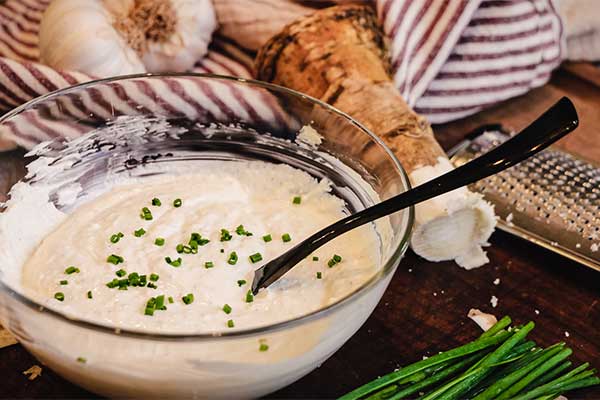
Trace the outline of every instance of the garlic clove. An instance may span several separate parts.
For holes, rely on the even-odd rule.
[[[40,28],[40,61],[54,68],[74,70],[101,77],[144,72],[182,72],[192,68],[197,61],[206,54],[212,33],[216,28],[216,18],[214,9],[210,0],[54,0],[45,11]]]
[[[157,42],[149,43],[147,51],[142,56],[143,63],[149,71],[157,72],[178,71],[183,71],[191,69],[197,61],[201,59],[207,52],[212,34],[217,27],[215,11],[210,0],[172,0],[172,4],[178,23],[175,34],[170,37],[166,42]]]
[[[40,61],[54,68],[80,71],[96,76],[106,76],[145,72],[145,68],[137,54],[129,47],[111,24],[111,16],[99,1],[92,0],[54,0],[46,10],[42,19],[39,36]]]

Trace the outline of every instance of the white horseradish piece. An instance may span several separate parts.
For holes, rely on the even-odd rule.
[[[22,268],[21,283],[23,292],[40,302],[71,316],[125,329],[181,333],[225,331],[263,326],[301,316],[326,306],[355,290],[373,276],[381,266],[380,240],[373,226],[369,225],[354,230],[325,245],[287,274],[278,282],[254,297],[249,292],[254,270],[267,261],[279,255],[322,227],[344,217],[344,201],[330,194],[328,182],[318,181],[306,173],[288,166],[252,161],[243,162],[203,161],[196,164],[194,174],[145,179],[120,183],[104,194],[74,210],[35,247]]]

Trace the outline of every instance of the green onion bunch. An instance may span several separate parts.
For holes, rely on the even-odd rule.
[[[511,319],[505,316],[477,339],[465,345],[443,352],[400,369],[364,385],[340,398],[346,400],[369,399],[367,400],[416,398],[427,400],[471,399],[475,400],[506,399],[528,400],[533,399],[553,399],[568,391],[600,384],[600,379],[587,362],[573,369],[568,357],[573,353],[564,343],[558,343],[546,348],[542,348],[526,338],[534,327],[534,323],[530,322],[523,326],[510,327]]]

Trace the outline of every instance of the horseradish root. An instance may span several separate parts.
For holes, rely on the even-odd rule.
[[[257,57],[256,64],[258,78],[292,88],[325,101],[355,118],[383,139],[399,159],[409,175],[412,184],[416,186],[440,175],[453,168],[445,153],[435,139],[427,121],[412,110],[402,98],[389,76],[390,66],[385,44],[385,39],[372,9],[368,6],[348,5],[323,9],[290,24],[263,46]],[[467,188],[462,188],[416,206],[415,226],[410,245],[416,253],[431,261],[455,260],[460,266],[468,269],[484,265],[488,260],[482,249],[493,231],[496,221],[492,206]],[[363,147],[360,151],[369,152],[369,147]]]

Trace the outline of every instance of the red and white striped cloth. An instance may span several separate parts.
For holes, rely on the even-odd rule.
[[[434,123],[444,122],[471,114],[489,105],[520,94],[547,81],[551,72],[560,62],[564,53],[564,38],[560,19],[552,0],[376,0],[377,11],[385,31],[391,38],[391,56],[394,69],[394,80],[408,103]],[[89,81],[94,77],[74,71],[58,71],[38,63],[38,29],[43,12],[51,0],[0,0],[0,114],[42,94],[78,83]],[[199,61],[192,71],[251,77],[252,57],[230,41],[215,38],[206,57]],[[244,105],[246,114],[250,103],[260,113],[254,117],[268,119],[278,112],[272,103],[264,99],[251,98],[248,94],[236,93],[231,102]],[[152,91],[161,91],[162,98],[170,98],[174,108],[190,106],[185,92],[177,84],[148,89]],[[99,92],[85,104],[87,110],[103,110],[118,97],[118,90],[113,93]],[[30,132],[24,132],[19,144],[28,147],[46,138],[33,128]],[[73,113],[81,112],[76,104],[66,105]],[[140,87],[127,89],[143,91]]]

